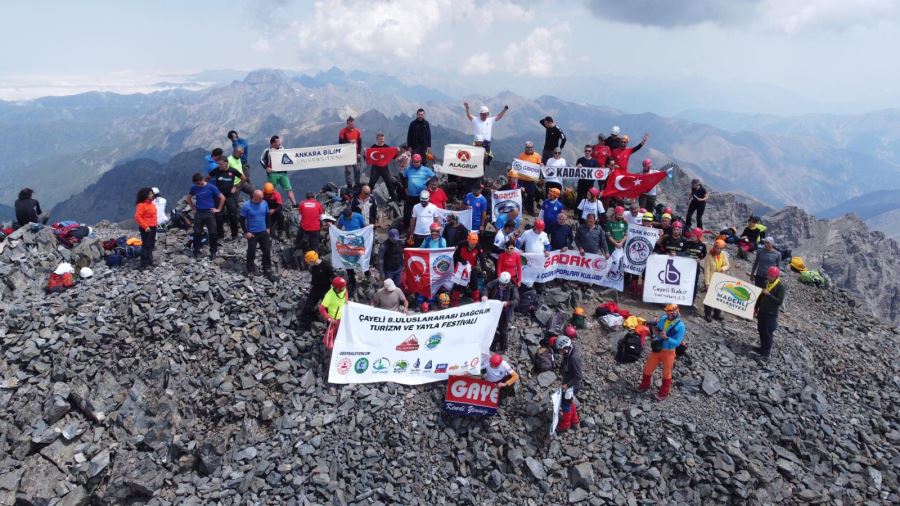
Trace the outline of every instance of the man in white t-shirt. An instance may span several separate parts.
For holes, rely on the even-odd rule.
[[[562,156],[561,149],[558,147],[553,150],[553,156],[547,160],[546,167],[563,167],[567,166],[567,162]],[[562,178],[554,177],[544,177],[545,187],[545,192],[552,188],[558,188],[562,193],[563,187],[563,182]]]
[[[543,253],[549,257],[550,242],[546,233],[544,232],[545,224],[543,220],[539,219],[535,221],[533,228],[524,232],[518,242],[522,250],[526,253]]]
[[[418,247],[422,242],[430,233],[430,226],[435,220],[439,208],[433,204],[429,202],[430,194],[427,190],[423,190],[420,194],[420,203],[413,207],[408,236],[408,244],[410,240],[414,246]]]
[[[655,208],[659,185],[656,185],[640,197],[640,205],[649,211]],[[642,174],[648,174],[656,173],[660,172],[652,167],[652,160],[648,158],[642,161]]]
[[[484,380],[495,383],[501,388],[501,401],[505,394],[509,394],[512,386],[519,380],[519,376],[509,363],[503,359],[502,355],[498,354],[493,354],[488,361],[485,367]]]
[[[489,110],[487,106],[481,106],[478,117],[473,116],[470,112],[468,102],[464,102],[465,112],[469,121],[473,124],[473,136],[480,137],[486,153],[490,153],[491,149],[492,129],[494,122],[501,120],[509,109],[508,105],[504,106],[503,110],[497,115],[493,117],[489,117]]]
[[[629,226],[635,225],[640,226],[642,225],[643,217],[643,213],[640,212],[640,206],[637,200],[632,200],[629,206],[629,210],[625,215],[625,219]]]
[[[579,218],[580,216],[579,222],[582,223],[586,222],[588,214],[593,214],[597,219],[605,214],[605,209],[599,197],[600,193],[596,187],[593,187],[588,190],[587,197],[580,202],[577,207],[580,212]]]

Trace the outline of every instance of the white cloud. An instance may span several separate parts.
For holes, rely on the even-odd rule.
[[[543,27],[536,28],[521,42],[512,43],[507,47],[504,57],[507,69],[518,74],[539,77],[546,77],[552,74],[554,70],[562,67],[564,62],[563,47],[563,41],[556,35],[569,32],[568,25],[564,23],[554,27],[553,31]]]
[[[471,56],[464,62],[462,69],[462,73],[466,75],[484,75],[491,71],[493,66],[490,57],[485,51],[481,53],[478,53]]]
[[[840,31],[859,26],[873,26],[900,17],[900,7],[895,0],[858,0],[854,1],[838,0],[766,0],[760,7],[760,23],[763,27],[791,33],[816,30]]]
[[[264,37],[260,37],[251,45],[251,49],[256,52],[266,54],[270,53],[272,50],[269,40]]]

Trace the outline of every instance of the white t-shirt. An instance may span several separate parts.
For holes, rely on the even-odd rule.
[[[550,243],[546,233],[542,231],[538,234],[533,228],[524,232],[521,237],[522,244],[523,248],[522,248],[525,253],[543,253],[545,250],[545,245],[549,245]]]
[[[415,205],[412,212],[412,217],[416,219],[414,234],[419,235],[429,235],[430,231],[430,225],[434,223],[434,219],[438,211],[438,207],[431,203],[428,203],[427,206],[422,206],[421,203]]]
[[[486,368],[485,378],[487,381],[495,383],[501,381],[508,376],[512,374],[513,370],[507,361],[503,360],[499,367],[495,368],[491,367],[489,363]]]
[[[167,200],[163,197],[156,197],[153,201],[153,203],[156,207],[157,211],[157,218],[158,226],[168,222],[169,218],[165,211]]]
[[[486,120],[482,121],[478,115],[473,115],[472,122],[474,136],[483,138],[482,140],[490,142],[491,140],[492,128],[496,118],[494,117],[488,117]]]
[[[555,157],[552,157],[547,160],[546,167],[563,167],[567,166],[567,161],[563,158],[556,159]],[[562,178],[552,177],[554,178],[544,178],[546,182],[552,182],[561,185],[563,184]]]
[[[641,226],[642,224],[643,215],[639,212],[637,216],[633,216],[631,212],[625,212],[625,219],[629,226],[634,225]]]
[[[651,196],[657,196],[658,189],[659,185],[657,185],[645,193],[646,195]],[[646,173],[651,174],[658,173],[659,171],[655,169],[651,169]]]
[[[594,214],[596,218],[598,218],[605,213],[605,209],[600,199],[595,200],[597,201],[592,202],[588,199],[584,199],[579,203],[578,208],[581,212],[581,216],[583,219],[587,219],[588,214]]]

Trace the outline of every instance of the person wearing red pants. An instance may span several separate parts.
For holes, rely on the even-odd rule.
[[[580,350],[576,347],[570,338],[566,336],[561,336],[556,339],[555,347],[561,356],[560,373],[562,383],[563,398],[560,410],[560,419],[556,431],[561,432],[580,425],[580,420],[577,411],[575,396],[580,389],[583,379],[583,368]]]
[[[680,317],[678,305],[669,303],[665,308],[665,317],[660,319],[654,329],[654,337],[651,343],[651,352],[644,366],[642,380],[638,388],[639,392],[645,392],[650,388],[653,374],[657,367],[662,364],[663,370],[661,387],[656,397],[659,401],[665,399],[670,393],[672,381],[672,372],[676,356],[676,349],[683,341],[685,334],[685,326]]]

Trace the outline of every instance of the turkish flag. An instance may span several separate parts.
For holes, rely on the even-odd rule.
[[[396,147],[376,147],[374,148],[367,148],[365,151],[365,155],[366,163],[371,166],[382,167],[386,167],[397,155],[398,151]]]
[[[622,170],[617,170],[608,175],[606,187],[601,196],[608,197],[636,198],[650,190],[666,177],[665,172],[650,173],[644,174],[632,174]]]
[[[452,280],[454,272],[453,254],[455,249],[451,248],[427,249],[423,248],[405,248],[404,253],[404,278],[407,291],[430,299],[442,287],[449,289],[453,284]]]

